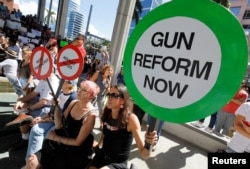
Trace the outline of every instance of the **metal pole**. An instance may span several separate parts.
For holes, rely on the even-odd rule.
[[[91,4],[89,13],[88,18],[88,19],[85,32],[85,35],[87,38],[89,26],[92,12],[92,9],[93,5]]]
[[[119,72],[123,58],[124,58],[124,51],[128,36],[128,34],[134,10],[136,0],[120,0],[118,6],[116,18],[113,31],[111,42],[110,53],[111,59],[111,63],[114,67],[114,75],[115,75]]]
[[[50,19],[52,6],[53,0],[50,0],[50,4],[48,13],[47,24],[49,28]]]

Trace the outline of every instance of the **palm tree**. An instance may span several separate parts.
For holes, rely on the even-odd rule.
[[[44,19],[44,23],[47,23],[48,22],[48,18],[50,18],[49,23],[55,24],[54,23],[56,22],[56,18],[55,15],[56,17],[56,12],[54,11],[50,11],[49,13],[49,9],[45,9],[47,15],[46,15]]]
[[[136,0],[135,6],[132,18],[132,21],[133,19],[136,23],[137,25],[140,19],[140,15],[142,12],[142,6],[140,0]]]
[[[231,7],[230,6],[230,0],[213,0],[213,1],[218,3],[227,8]]]

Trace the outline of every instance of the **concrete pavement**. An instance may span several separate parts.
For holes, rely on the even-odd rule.
[[[132,146],[129,163],[130,164],[132,163],[136,165],[138,169],[207,169],[207,151],[177,137],[172,134],[162,131],[162,134],[158,143],[156,151],[152,153],[152,157],[146,160],[141,159],[134,141]],[[4,128],[4,124],[15,117],[12,114],[12,107],[16,99],[16,95],[13,93],[0,93],[0,169],[20,169],[25,163],[24,159],[26,151],[26,147],[17,151],[9,152],[7,151],[8,147],[20,137],[18,126],[10,128]],[[100,133],[99,129],[97,127],[93,130],[97,138]],[[143,135],[145,131],[145,123],[142,124]],[[99,126],[98,119],[96,126]]]

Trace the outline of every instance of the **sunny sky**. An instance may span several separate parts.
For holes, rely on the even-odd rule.
[[[108,0],[108,4],[107,1],[97,0],[77,0],[80,5],[80,12],[87,16],[88,16],[90,7],[92,4],[92,11],[90,23],[89,28],[89,32],[92,34],[109,39],[111,39],[112,33],[113,28],[116,15],[116,12],[118,5],[119,0]],[[15,0],[15,3],[19,4],[19,7],[23,14],[36,14],[37,12],[37,6],[38,0]],[[56,9],[58,5],[58,3],[57,5],[58,0],[53,0],[53,2],[52,9]],[[47,0],[47,8],[49,8],[49,2],[51,2]]]
[[[111,40],[112,34],[113,29],[116,16],[117,7],[118,7],[119,0],[110,0],[106,1],[102,0],[76,0],[80,5],[80,12],[88,17],[90,6],[93,5],[92,10],[91,18],[89,28],[89,32],[92,34]],[[37,12],[37,6],[38,0],[15,0],[15,3],[19,4],[19,7],[23,14],[36,14]],[[58,0],[53,0],[52,10],[53,9],[57,10],[58,4]],[[47,7],[45,8],[49,8],[49,4],[50,2],[51,1],[47,0]],[[169,1],[167,0],[163,0],[163,2],[165,1]]]

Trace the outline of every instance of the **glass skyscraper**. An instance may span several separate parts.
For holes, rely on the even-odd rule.
[[[141,19],[148,13],[153,9],[162,4],[162,0],[140,0],[142,7],[142,13],[140,15],[140,19]],[[136,22],[133,20],[132,20],[129,32],[129,36],[134,29],[136,25]]]
[[[71,40],[75,38],[79,33],[84,34],[85,30],[85,15],[84,15],[79,12],[80,4],[77,4],[75,0],[70,0],[69,3],[67,15],[66,21],[65,36],[66,38]]]

